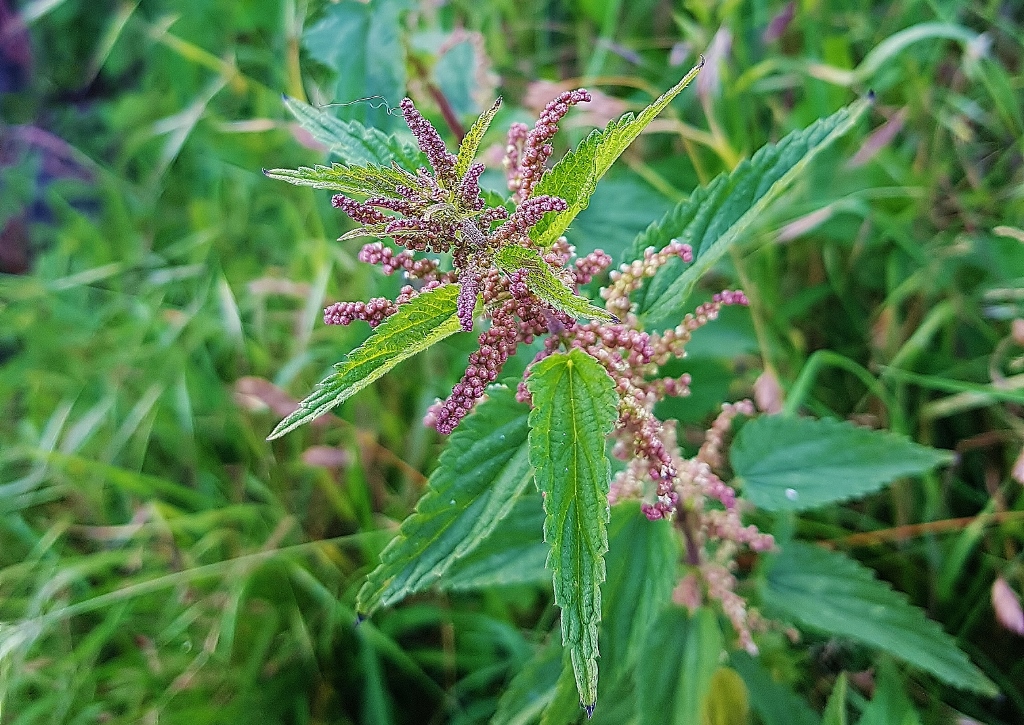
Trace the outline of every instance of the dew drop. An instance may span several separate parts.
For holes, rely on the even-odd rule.
[[[799,496],[798,492],[792,488],[787,488],[785,492],[785,497],[791,501],[796,501]]]
[[[450,501],[450,505],[454,505],[456,504],[456,500],[455,499],[451,499]]]

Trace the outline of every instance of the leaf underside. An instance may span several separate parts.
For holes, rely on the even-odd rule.
[[[335,366],[336,371],[319,383],[313,393],[301,402],[297,410],[280,422],[267,439],[273,440],[324,414],[381,377],[399,363],[460,330],[461,325],[456,314],[456,302],[460,286],[452,284],[422,293],[398,308],[397,312],[375,328],[370,337],[348,355],[346,359]]]
[[[604,581],[607,543],[609,463],[605,455],[605,439],[616,423],[618,402],[613,380],[599,363],[578,348],[567,354],[554,354],[534,366],[527,383],[535,404],[530,416],[529,455],[536,472],[537,486],[544,495],[544,537],[551,547],[548,566],[552,569],[556,604],[561,608],[561,629],[563,642],[570,654],[581,703],[592,708],[597,698],[598,629],[601,616],[600,584]]]
[[[482,542],[456,558],[448,571],[442,575],[439,584],[440,589],[460,591],[518,584],[542,584],[550,582],[550,575],[545,564],[550,548],[543,540],[543,508],[540,496],[535,491],[522,493],[507,516],[503,517]],[[524,408],[521,415],[527,416]]]
[[[660,250],[673,240],[691,244],[695,260],[685,270],[681,260],[672,260],[661,268],[652,280],[634,295],[639,316],[651,321],[675,319],[684,314],[687,298],[698,280],[735,244],[772,202],[778,198],[820,152],[846,133],[858,122],[870,105],[870,100],[864,99],[785,137],[776,144],[769,144],[758,150],[751,159],[742,161],[736,168],[717,177],[706,186],[695,189],[692,194],[634,239],[625,261],[638,260],[649,246]]]
[[[286,96],[283,103],[306,131],[343,164],[351,166],[364,166],[368,165],[389,166],[394,163],[406,170],[414,173],[418,168],[427,164],[427,159],[411,139],[406,139],[387,134],[375,128],[365,126],[357,121],[343,121],[323,110]]]
[[[964,654],[951,636],[887,584],[876,579],[873,571],[841,554],[797,542],[790,542],[773,560],[761,585],[761,601],[777,618],[788,619],[816,630],[857,640],[891,654],[953,686],[993,696],[998,689]]]
[[[301,167],[297,169],[279,169],[265,170],[264,174],[269,178],[286,181],[295,185],[359,195],[376,195],[400,198],[399,187],[420,188],[423,182],[395,165],[389,166],[367,165],[363,166],[347,165],[335,163],[330,166],[317,165],[313,167]]]
[[[490,555],[500,555],[500,541],[494,542],[487,539],[515,509],[518,513],[512,528],[523,523],[520,519],[534,515],[533,523],[540,525],[536,502],[517,505],[517,500],[533,478],[527,448],[528,408],[515,400],[513,391],[500,386],[488,388],[488,398],[477,405],[452,434],[444,451],[413,514],[404,521],[397,535],[381,554],[381,563],[370,575],[358,594],[356,608],[361,614],[369,615],[379,607],[390,605],[413,593],[441,584],[454,588],[466,588],[480,584],[472,578],[486,576],[480,565]],[[482,557],[471,558],[478,546]],[[450,571],[453,578],[444,581]]]
[[[861,428],[845,421],[784,416],[762,416],[746,423],[740,431],[730,450],[730,460],[736,476],[742,480],[744,496],[758,507],[769,510],[803,510],[868,494],[903,476],[919,475],[953,459],[951,453],[919,445],[902,436],[889,432]]]

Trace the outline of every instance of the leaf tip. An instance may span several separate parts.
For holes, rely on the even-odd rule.
[[[581,705],[585,711],[589,720],[592,718],[596,705],[596,703],[586,704],[581,702]]]
[[[272,432],[267,436],[265,440],[269,442],[278,439],[284,435],[284,431],[281,430],[281,424],[278,424]]]
[[[356,612],[354,623],[352,627],[356,628],[365,621],[369,616],[361,612]]]

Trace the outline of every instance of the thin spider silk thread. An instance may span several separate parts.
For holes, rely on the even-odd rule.
[[[393,115],[397,111],[401,110],[398,108],[392,108],[384,97],[380,95],[373,95],[342,103],[332,103],[319,106],[319,108],[340,107],[348,106],[360,103],[368,103],[373,110],[384,108],[389,116]],[[378,98],[380,102],[375,105],[371,102]]]

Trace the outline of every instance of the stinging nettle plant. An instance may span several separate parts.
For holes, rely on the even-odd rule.
[[[788,414],[758,417],[750,400],[723,405],[696,455],[686,458],[677,444],[675,425],[653,413],[659,399],[689,394],[690,376],[667,377],[659,371],[671,358],[682,358],[693,331],[717,318],[722,306],[747,304],[743,292],[725,290],[690,312],[684,307],[697,282],[821,151],[856,125],[870,104],[864,99],[780,140],[695,192],[639,235],[600,291],[600,305],[578,291],[613,264],[602,250],[578,258],[562,236],[613,162],[698,74],[700,65],[644,110],[612,122],[547,169],[557,125],[573,105],[591,100],[585,89],[562,93],[546,106],[535,126],[511,125],[504,163],[511,198],[481,190],[477,152],[501,99],[478,118],[454,155],[409,98],[399,106],[416,145],[285,99],[301,123],[340,160],[330,166],[266,171],[269,177],[336,192],[332,203],[361,226],[341,237],[391,239],[401,252],[379,240],[364,245],[358,258],[408,279],[397,298],[333,304],[324,311],[326,324],[369,323],[373,331],[268,438],[278,438],[340,404],[402,361],[449,336],[479,327],[479,345],[451,396],[429,408],[424,422],[451,437],[421,499],[357,594],[360,618],[427,588],[462,590],[552,579],[562,629],[513,680],[495,716],[497,723],[544,711],[545,721],[575,721],[580,703],[593,716],[600,686],[646,722],[699,722],[713,679],[757,666],[741,657],[757,654],[756,634],[782,620],[877,647],[952,685],[992,694],[995,688],[935,623],[858,563],[835,552],[772,536],[742,522],[745,511],[796,512],[871,493],[897,478],[927,472],[950,457],[889,433]],[[506,360],[536,339],[544,342],[518,385],[495,384]],[[747,549],[766,553],[749,589],[763,615],[738,591],[736,556]],[[729,447],[733,423],[747,418]]]

